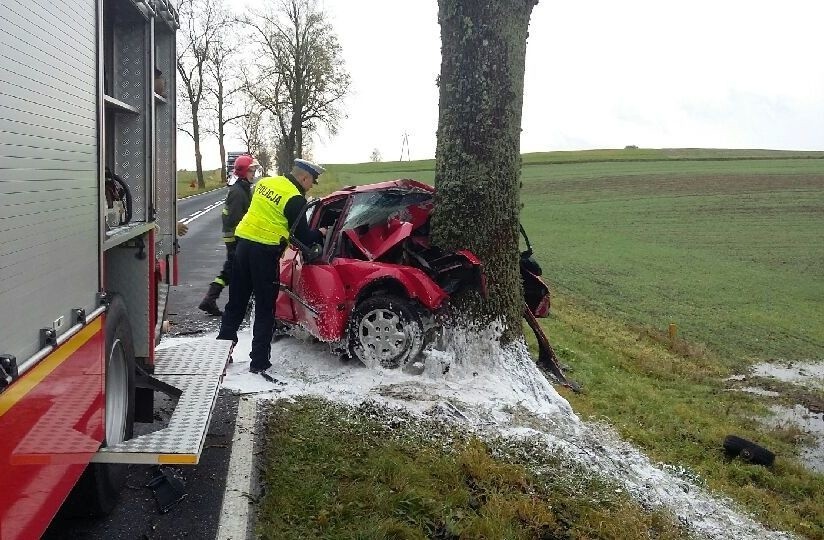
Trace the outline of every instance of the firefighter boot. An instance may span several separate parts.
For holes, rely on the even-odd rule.
[[[212,316],[221,316],[222,312],[218,307],[216,302],[220,295],[223,288],[223,286],[217,283],[213,282],[210,283],[208,291],[198,307],[201,310]]]

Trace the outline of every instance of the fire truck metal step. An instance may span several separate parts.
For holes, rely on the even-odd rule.
[[[200,458],[220,385],[228,359],[232,343],[228,341],[205,338],[156,351],[154,378],[179,389],[181,393],[167,427],[154,432],[139,436],[119,444],[100,449],[91,461],[101,463],[174,464],[197,464]]]

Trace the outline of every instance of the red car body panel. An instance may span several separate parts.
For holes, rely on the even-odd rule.
[[[353,186],[349,186],[331,194],[324,198],[331,199],[341,195],[349,195],[353,193],[361,193],[386,190],[393,188],[414,188],[435,193],[435,188],[429,185],[412,179],[398,179],[394,180],[365,185]]]
[[[347,237],[368,259],[373,260],[379,258],[383,255],[390,249],[402,241],[410,236],[413,230],[413,223],[409,222],[404,222],[396,219],[389,221],[385,227],[372,227],[367,233],[360,235],[353,230],[347,230],[343,232]]]
[[[101,315],[0,394],[0,461],[4,475],[0,481],[0,539],[14,540],[38,537],[46,528],[75,484],[93,455],[99,448],[104,436],[104,335]]]
[[[428,310],[433,311],[440,307],[449,296],[423,272],[419,269],[406,266],[346,259],[339,259],[334,261],[333,265],[348,287],[349,293],[347,297],[349,308],[353,307],[361,292],[368,286],[375,283],[393,282],[401,285],[405,291],[408,298],[416,300]]]
[[[440,307],[449,296],[423,272],[415,268],[405,266],[341,258],[333,260],[332,264],[303,264],[301,255],[289,249],[281,265],[281,289],[276,302],[276,317],[281,321],[300,325],[323,341],[338,341],[345,337],[349,317],[361,294],[370,285],[391,286],[396,284],[403,288],[408,298],[415,299],[432,312]]]

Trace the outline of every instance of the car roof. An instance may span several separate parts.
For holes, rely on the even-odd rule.
[[[435,189],[431,186],[415,180],[409,179],[398,179],[366,185],[350,186],[346,187],[329,195],[331,197],[356,193],[371,192],[385,190],[395,188],[420,189],[434,193]]]

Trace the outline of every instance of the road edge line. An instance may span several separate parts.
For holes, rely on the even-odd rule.
[[[176,201],[183,201],[188,199],[215,192],[228,186],[221,186],[211,190],[196,194],[191,195],[181,198],[176,199]]]
[[[256,408],[257,400],[241,397],[238,402],[238,411],[235,426],[231,454],[216,540],[246,540],[249,527],[250,500],[252,484],[254,437],[254,427],[256,416]]]

